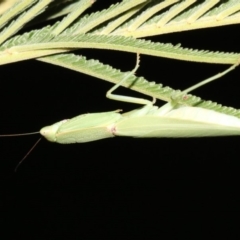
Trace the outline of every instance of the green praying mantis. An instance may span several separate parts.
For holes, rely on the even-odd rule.
[[[185,106],[177,104],[174,100],[174,95],[172,101],[167,103],[161,107],[154,106],[155,100],[151,101],[145,99],[112,94],[116,89],[132,75],[134,74],[139,66],[139,54],[137,54],[137,59],[135,68],[107,92],[106,97],[113,100],[134,103],[143,105],[143,107],[121,114],[119,110],[107,112],[85,114],[69,119],[60,121],[52,125],[44,127],[38,132],[20,134],[0,135],[0,137],[4,137],[30,135],[39,133],[49,141],[64,144],[89,142],[112,137],[118,136],[142,138],[151,138],[170,137],[174,138],[187,137],[200,137],[219,136],[240,135],[240,120],[239,118],[203,108],[191,106]],[[240,63],[238,62],[223,72],[207,79],[183,91],[183,93],[188,93],[226,74],[234,69]],[[15,171],[35,147],[41,139],[40,138],[17,165]]]
[[[63,120],[52,125],[45,127],[40,130],[40,134],[45,137],[48,141],[64,144],[89,142],[117,136],[144,138],[175,137],[198,137],[217,136],[240,135],[240,120],[239,118],[210,110],[197,107],[182,106],[174,103],[174,99],[160,108],[153,105],[156,100],[151,101],[144,99],[118,95],[111,93],[115,90],[135,72],[139,66],[139,57],[137,54],[137,62],[135,68],[124,78],[107,92],[106,97],[113,100],[135,103],[145,105],[142,107],[132,111],[121,114],[119,110],[109,112],[85,114],[67,120]],[[216,75],[197,84],[185,90],[184,93],[187,93],[205,84],[218,78],[235,68],[239,64],[237,63],[220,74]]]
[[[210,110],[197,107],[185,106],[174,103],[174,99],[161,107],[154,106],[155,98],[152,102],[146,99],[117,95],[111,93],[115,90],[132,75],[134,74],[139,66],[139,56],[137,53],[137,60],[135,68],[128,74],[117,84],[115,85],[107,92],[106,97],[113,100],[128,102],[144,105],[143,107],[121,114],[119,110],[107,112],[86,114],[80,115],[71,119],[63,120],[49,126],[43,127],[40,131],[40,134],[48,140],[54,142],[64,144],[89,142],[117,136],[145,138],[151,138],[170,137],[174,138],[185,137],[198,137],[219,136],[240,135],[240,120],[239,118]],[[225,71],[201,82],[187,89],[182,92],[187,93],[199,87],[224,75],[235,68],[240,63],[236,63]],[[38,132],[18,135],[22,135],[35,134],[39,132]],[[0,135],[3,136],[17,136],[15,135]]]

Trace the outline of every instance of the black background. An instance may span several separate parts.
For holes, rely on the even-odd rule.
[[[2,220],[7,231],[3,239],[25,239],[97,239],[149,239],[190,237],[195,240],[207,235],[213,239],[220,234],[225,234],[231,239],[239,239],[238,221],[233,219],[239,215],[239,172],[240,168],[239,149],[239,137],[179,139],[148,139],[116,138],[82,144],[63,145],[51,143],[43,139],[14,174],[14,168],[39,137],[35,135],[21,138],[0,138],[1,202]],[[37,131],[42,127],[64,119],[73,117],[83,113],[109,111],[121,108],[126,112],[139,106],[105,99],[105,94],[112,84],[67,69],[33,60],[1,66],[1,119],[0,130],[1,134]],[[227,68],[227,65],[219,65],[187,62],[141,55],[141,65],[137,72],[137,76],[143,76],[149,80],[159,82],[177,89],[184,89]],[[218,51],[240,52],[238,35],[239,25],[229,26],[184,32],[152,37],[152,41],[179,43],[184,47]],[[239,93],[240,68],[215,82],[196,90],[194,94],[220,103],[224,105],[240,108]],[[90,58],[94,58],[125,71],[131,70],[135,64],[135,54],[109,51],[86,49],[78,52]],[[89,12],[104,8],[118,1],[97,1]],[[134,92],[120,88],[117,93],[145,97]]]

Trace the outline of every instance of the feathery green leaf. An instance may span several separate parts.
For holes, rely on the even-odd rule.
[[[169,102],[171,102],[174,98],[174,102],[182,105],[195,106],[213,110],[230,115],[232,115],[240,118],[240,110],[235,109],[231,107],[226,107],[214,102],[210,101],[205,101],[200,98],[193,95],[184,93],[185,91],[175,90],[169,87],[163,87],[163,85],[148,81],[142,77],[137,77],[133,75],[122,84],[123,86],[155,98]],[[117,69],[113,68],[109,65],[103,64],[97,60],[88,60],[83,56],[77,56],[73,54],[60,54],[56,55],[47,57],[39,58],[39,60],[45,62],[60,66],[83,73],[111,82],[115,84],[121,81],[128,73],[124,73]]]

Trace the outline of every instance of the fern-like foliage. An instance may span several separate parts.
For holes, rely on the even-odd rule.
[[[20,61],[22,56],[24,60],[25,54],[31,53],[33,58],[37,58],[42,50],[52,50],[61,51],[78,49],[81,48],[92,48],[123,51],[143,54],[189,61],[213,63],[231,64],[236,63],[240,56],[236,53],[212,52],[182,48],[179,44],[175,46],[171,44],[155,43],[150,41],[134,39],[130,37],[87,34],[82,34],[74,36],[63,34],[56,36],[52,35],[51,32],[55,30],[55,26],[51,27],[47,27],[41,30],[31,32],[13,38],[3,44],[0,49],[2,53],[0,57],[0,63],[3,64],[10,63],[7,61]],[[20,57],[18,58],[14,58],[14,54]],[[56,27],[60,26],[56,23]],[[8,56],[12,56],[9,60]],[[19,56],[20,52],[21,56]]]
[[[137,77],[133,75],[123,83],[123,86],[144,94],[151,96],[155,98],[169,102],[173,100],[182,105],[192,106],[196,106],[213,110],[223,113],[235,116],[240,117],[240,110],[237,110],[231,107],[225,107],[220,104],[210,101],[205,101],[200,98],[193,95],[184,93],[184,92],[179,90],[175,90],[167,86],[165,87],[161,84],[156,83],[148,81],[142,77]],[[80,72],[89,75],[111,82],[116,84],[122,80],[128,73],[124,73],[117,69],[115,69],[108,65],[102,63],[97,60],[92,59],[88,60],[83,56],[79,56],[72,54],[61,54],[53,56],[40,58],[38,60],[45,62],[57,65]],[[177,96],[177,98],[174,97]]]
[[[218,0],[209,0],[201,1],[191,0],[181,1],[172,0],[168,1],[164,1],[158,4],[159,1],[154,1],[151,7],[146,7],[140,16],[135,17],[115,30],[110,34],[139,37],[143,37],[169,33],[190,30],[211,27],[222,26],[232,24],[238,24],[240,20],[240,2],[237,0],[222,1]],[[155,9],[156,4],[160,13],[156,15]],[[166,10],[163,12],[160,10]],[[167,7],[171,6],[170,9]]]
[[[36,59],[61,66],[94,76],[115,83],[119,82],[126,74],[101,63],[96,60],[88,60],[84,57],[79,57],[73,54],[67,54],[66,52],[84,48],[95,48],[130,52],[182,60],[211,63],[234,64],[240,60],[240,53],[215,52],[207,50],[200,50],[183,48],[179,45],[157,43],[137,38],[182,31],[240,23],[240,0],[205,0],[201,1],[191,0],[125,0],[106,9],[89,15],[81,16],[94,2],[94,0],[74,0],[68,1],[40,0],[19,0],[0,16],[0,65],[28,59]],[[152,82],[132,76],[123,86],[166,101],[171,101],[173,96],[178,96],[176,100],[179,104],[184,104],[192,106],[199,106],[232,115],[240,117],[240,111],[217,104],[210,101],[204,101],[197,97],[185,94]],[[38,22],[56,18],[65,15],[62,20],[38,30],[34,30],[19,35],[15,34],[26,25],[33,25]]]

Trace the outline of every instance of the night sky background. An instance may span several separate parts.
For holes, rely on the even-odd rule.
[[[63,145],[51,143],[43,139],[15,173],[14,168],[39,137],[38,135],[13,138],[0,138],[0,168],[1,184],[0,203],[3,232],[7,233],[2,239],[161,239],[188,237],[199,240],[208,235],[212,240],[218,235],[226,236],[230,239],[239,239],[239,223],[235,218],[239,215],[240,207],[239,186],[240,156],[239,137],[222,137],[182,139],[151,139],[115,138],[82,144]],[[105,98],[105,94],[112,84],[74,71],[34,60],[30,60],[1,66],[0,88],[1,114],[0,134],[21,133],[37,131],[44,126],[85,113],[111,111],[119,108],[127,111],[140,107],[133,104],[114,101]],[[226,69],[227,65],[188,62],[141,55],[140,67],[135,75],[178,89],[184,89],[202,80]],[[239,25],[205,29],[186,32],[181,32],[148,38],[155,42],[171,43],[176,44],[181,43],[183,47],[217,51],[240,52],[240,47],[238,34],[240,30]],[[195,91],[194,95],[229,106],[240,108],[239,91],[240,67],[224,77]],[[92,49],[85,49],[77,52],[89,58],[98,59],[102,62],[125,71],[131,71],[135,64],[136,55],[122,52]],[[119,1],[99,1],[87,12],[95,12]],[[133,96],[146,97],[128,89],[120,88],[117,93]],[[156,102],[160,107],[163,102]]]

